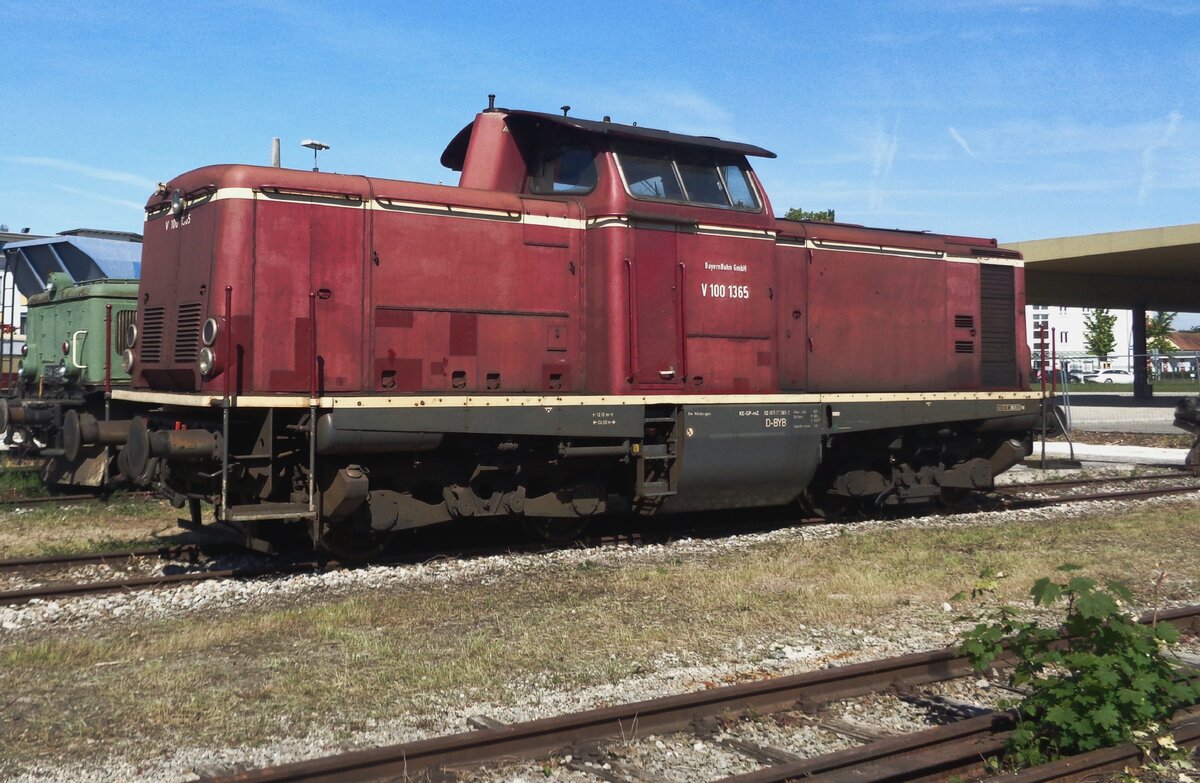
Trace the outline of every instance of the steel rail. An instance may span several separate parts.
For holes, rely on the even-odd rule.
[[[0,499],[0,505],[8,506],[31,505],[53,503],[86,502],[93,502],[103,500],[102,496],[98,494],[75,494],[71,495],[50,495],[19,498],[12,498]]]
[[[1179,487],[1162,487],[1088,494],[1063,496],[1051,498],[1016,498],[1006,499],[1002,510],[1051,506],[1075,502],[1090,502],[1108,500],[1127,500],[1146,499],[1163,496],[1200,492],[1200,482]]]
[[[1118,774],[1131,766],[1139,766],[1147,760],[1144,749],[1130,743],[1089,752],[1025,770],[1004,778],[1004,783],[1057,783],[1061,781],[1077,781],[1102,779],[1110,774]],[[1200,719],[1192,719],[1178,722],[1172,729],[1171,733],[1179,746],[1197,747],[1200,743]]]
[[[1138,476],[1123,476],[1092,478],[1064,479],[1033,482],[1023,482],[1008,484],[996,487],[996,491],[1001,492],[1034,488],[1051,488],[1113,483],[1129,483],[1139,481],[1149,481],[1179,479],[1196,479],[1196,474],[1189,470],[1149,474]]]
[[[895,781],[945,781],[953,777],[975,777],[984,774],[987,759],[1001,755],[1012,732],[1014,714],[1006,712],[987,715],[786,764],[772,765],[747,773],[726,777],[712,783],[785,783],[802,780],[806,783],[891,783]],[[1119,771],[1144,759],[1142,748],[1129,744],[1087,753],[1031,768],[1003,778],[1004,783],[1057,783],[1087,778],[1093,781],[1098,773]],[[1179,714],[1171,727],[1177,744],[1200,744],[1200,714],[1193,708]]]
[[[614,739],[630,734],[668,733],[685,729],[699,718],[742,713],[750,710],[765,712],[794,708],[810,710],[821,704],[902,686],[911,686],[957,678],[973,671],[966,656],[944,649],[666,697],[423,740],[206,778],[207,783],[283,783],[329,781],[365,781],[394,776],[414,778],[445,768],[477,765],[492,760],[537,757],[574,745]],[[1168,622],[1194,630],[1200,622],[1200,605],[1143,616],[1140,622]],[[895,740],[906,747],[912,743],[912,735]],[[947,734],[954,734],[952,727],[944,727]]]
[[[141,559],[184,560],[194,561],[199,555],[213,552],[215,547],[196,544],[183,544],[173,546],[89,553],[65,554],[0,560],[0,573],[16,572],[32,570],[45,570],[57,567],[75,567],[89,565],[112,565]]]
[[[749,772],[720,779],[712,783],[783,783],[800,779],[823,783],[878,783],[895,780],[913,781],[936,775],[940,779],[981,770],[986,759],[1002,751],[1014,725],[1012,713],[996,713],[958,721],[931,729],[915,732],[784,764],[771,765]]]
[[[270,566],[259,568],[234,568],[139,577],[128,579],[72,584],[54,584],[25,589],[0,592],[0,606],[22,604],[37,600],[48,600],[120,592],[128,592],[148,588],[177,586],[183,584],[219,580],[236,579],[243,580],[275,575],[287,575],[307,572],[332,570],[341,566],[312,562],[304,562]]]

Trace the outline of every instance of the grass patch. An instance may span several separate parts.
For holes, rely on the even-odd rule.
[[[0,468],[0,499],[16,499],[28,497],[39,497],[47,494],[47,490],[38,471],[29,469],[25,467],[19,467],[15,469],[6,469]]]
[[[0,692],[12,694],[0,732],[0,757],[11,765],[54,757],[97,757],[131,739],[147,755],[175,746],[248,744],[299,734],[318,724],[351,729],[367,721],[419,714],[433,696],[440,706],[519,698],[533,686],[571,688],[614,681],[654,667],[664,652],[696,662],[735,659],[735,647],[795,637],[799,624],[866,628],[885,621],[906,622],[908,611],[934,612],[986,565],[1009,573],[1003,598],[1020,601],[1025,586],[1067,560],[1083,564],[1094,577],[1123,579],[1147,595],[1151,570],[1161,563],[1177,585],[1200,580],[1200,503],[1066,521],[1045,521],[963,528],[879,531],[813,542],[777,542],[699,559],[550,566],[480,584],[429,586],[327,599],[305,598],[301,606],[194,616],[137,625],[113,624],[90,634],[0,642]]]
[[[97,552],[126,548],[159,546],[178,542],[185,533],[175,524],[180,512],[162,501],[138,496],[116,495],[106,501],[82,502],[66,506],[46,505],[0,508],[0,558],[26,557],[43,555]]]

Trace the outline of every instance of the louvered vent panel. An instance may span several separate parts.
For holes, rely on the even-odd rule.
[[[112,326],[113,332],[113,341],[114,351],[119,354],[128,348],[127,335],[128,326],[136,321],[136,310],[121,310],[116,312],[114,317]]]
[[[175,335],[174,354],[174,363],[179,364],[189,364],[196,361],[199,350],[201,323],[201,303],[188,303],[179,305]]]
[[[981,299],[980,344],[982,382],[984,387],[1008,387],[1015,386],[1017,378],[1015,290],[1014,271],[1012,267],[987,264],[980,264],[980,293]]]
[[[163,341],[163,334],[165,319],[165,309],[161,307],[146,308],[143,312],[140,337],[139,337],[141,361],[146,364],[156,364],[161,362]]]
[[[955,341],[955,354],[975,354],[975,345],[973,341]]]
[[[969,329],[974,328],[974,319],[973,315],[956,315],[954,318],[954,324],[955,328],[962,328]]]

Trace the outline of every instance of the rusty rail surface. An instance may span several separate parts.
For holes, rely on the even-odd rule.
[[[1129,483],[1139,481],[1149,481],[1179,479],[1196,479],[1196,474],[1188,470],[1157,473],[1138,476],[1122,476],[1091,478],[1061,479],[1032,482],[1020,482],[998,486],[996,491],[1005,491],[1048,488],[1061,488],[1099,484],[1118,483]]]
[[[1012,732],[1014,715],[1006,712],[987,715],[786,764],[769,766],[747,773],[721,779],[712,783],[786,783],[793,780],[811,783],[886,783],[897,781],[932,783],[955,779],[988,777],[987,760],[1000,756]],[[1145,760],[1142,748],[1129,744],[1080,755],[996,778],[1004,783],[1065,783],[1069,781],[1096,780],[1102,773],[1122,771],[1126,766],[1136,766]],[[1194,746],[1200,743],[1200,714],[1194,709],[1182,713],[1173,723],[1171,732],[1180,746]]]
[[[383,778],[418,779],[442,769],[472,766],[499,759],[537,758],[570,746],[618,739],[636,729],[639,734],[658,734],[684,730],[700,718],[738,714],[751,710],[761,713],[793,708],[810,710],[821,704],[903,686],[912,686],[962,677],[973,671],[966,657],[950,649],[920,653],[656,699],[383,747],[207,778],[208,783],[267,783],[331,781],[367,781]],[[1004,728],[1003,719],[993,714],[935,729],[929,735],[940,742],[954,740],[957,753],[978,753],[1004,739],[980,739]],[[1143,616],[1141,622],[1169,622],[1193,631],[1200,627],[1200,605]],[[912,750],[917,733],[854,749],[869,754],[866,748]],[[876,755],[882,765],[888,754]],[[758,779],[738,778],[739,783]]]
[[[59,567],[75,567],[89,565],[118,565],[141,559],[176,560],[194,561],[201,555],[212,551],[212,547],[203,547],[198,544],[184,544],[171,546],[90,553],[66,554],[0,560],[0,573],[43,570]]]
[[[1044,507],[1076,502],[1084,502],[1108,500],[1128,500],[1147,499],[1164,496],[1200,492],[1200,483],[1194,483],[1186,486],[1176,487],[1163,487],[1063,496],[1051,498],[1005,498],[1003,510]]]
[[[119,592],[129,592],[148,588],[165,587],[216,580],[245,579],[333,570],[342,567],[341,564],[318,561],[302,561],[256,567],[241,567],[156,575],[126,579],[82,583],[52,584],[18,590],[0,591],[0,606],[28,603],[35,600],[49,600]]]

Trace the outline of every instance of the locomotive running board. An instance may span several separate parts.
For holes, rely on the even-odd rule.
[[[225,509],[222,521],[231,523],[276,520],[310,520],[316,518],[316,512],[309,509],[308,503],[262,503],[258,504],[231,506]]]

